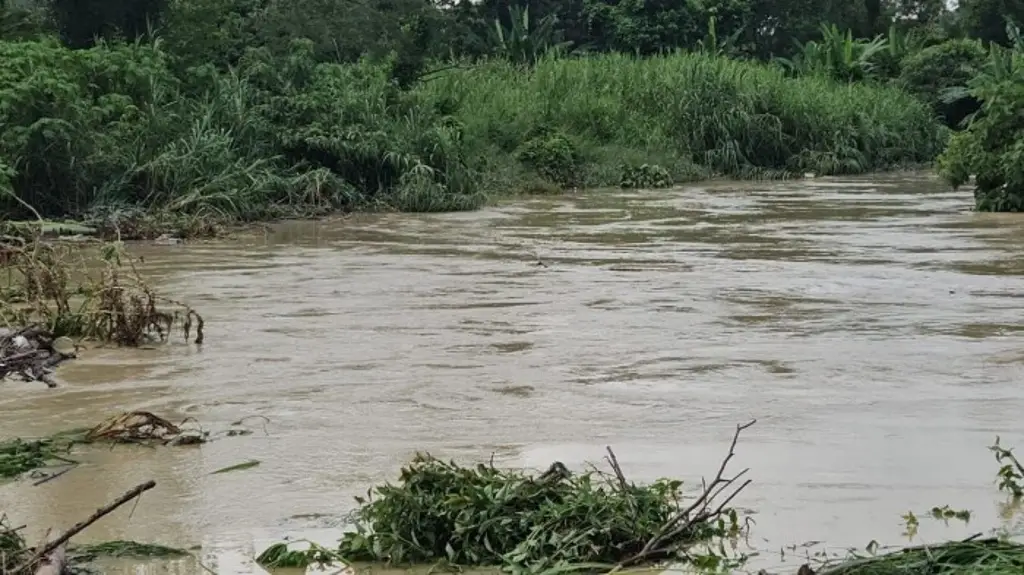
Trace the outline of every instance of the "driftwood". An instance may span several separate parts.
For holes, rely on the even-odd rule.
[[[62,545],[41,559],[39,564],[36,568],[35,575],[61,575],[67,570],[67,561],[66,546]]]
[[[112,502],[100,508],[86,519],[74,525],[58,537],[43,546],[12,572],[17,573],[27,572],[31,567],[47,561],[57,550],[63,548],[70,539],[100,519],[126,503],[137,497],[146,491],[156,486],[155,481],[150,480],[133,488]],[[37,566],[36,575],[40,575]]]
[[[51,388],[59,386],[53,375],[54,368],[62,362],[77,357],[73,351],[55,349],[54,343],[57,338],[42,327],[32,325],[16,331],[0,329],[0,380],[12,374],[20,376],[26,381],[41,381]]]

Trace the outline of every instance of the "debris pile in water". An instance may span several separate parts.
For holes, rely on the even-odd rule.
[[[906,548],[878,556],[851,558],[838,563],[824,566],[816,572],[807,565],[801,567],[800,575],[1007,575],[1024,573],[1024,545],[995,538],[983,539],[972,538],[966,540]]]
[[[549,569],[594,572],[671,560],[690,561],[690,547],[717,537],[740,535],[742,528],[736,512],[727,506],[751,481],[743,479],[746,470],[728,478],[725,473],[740,433],[754,423],[738,426],[729,451],[713,480],[702,485],[692,497],[682,494],[682,481],[665,479],[641,486],[627,480],[610,448],[607,457],[611,472],[597,470],[574,474],[558,461],[539,477],[483,464],[467,468],[420,453],[402,470],[398,484],[375,487],[367,499],[356,498],[361,507],[354,514],[356,531],[344,535],[338,553],[348,561],[399,564],[414,564],[441,561],[466,566],[502,566],[507,571],[535,573]],[[297,566],[295,554],[277,546],[272,548],[275,558],[287,558],[290,565]]]
[[[16,478],[28,472],[59,465],[66,468],[53,476],[35,476],[43,483],[68,471],[67,466],[74,466],[79,463],[64,456],[76,445],[97,443],[178,446],[204,444],[212,438],[210,432],[204,430],[190,418],[178,424],[147,411],[132,411],[113,416],[90,429],[79,429],[62,432],[46,438],[29,440],[20,438],[0,440],[0,479]],[[251,434],[251,430],[245,427],[245,419],[233,423],[229,428],[217,433],[226,437],[232,437]]]
[[[177,445],[191,445],[205,443],[208,434],[200,429],[182,427],[171,422],[150,412],[144,411],[133,411],[124,413],[110,418],[91,429],[83,438],[83,442],[89,443],[99,441],[122,443]]]
[[[58,384],[53,375],[54,369],[61,363],[76,356],[77,351],[71,340],[65,337],[57,337],[37,324],[15,331],[5,328],[0,328],[0,380],[12,376],[17,376],[27,381],[41,381],[50,387],[57,387]]]

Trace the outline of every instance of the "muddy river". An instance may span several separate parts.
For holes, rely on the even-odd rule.
[[[778,183],[722,183],[658,192],[598,192],[509,203],[470,214],[360,216],[334,222],[281,224],[260,233],[214,243],[135,247],[163,293],[193,304],[207,317],[206,342],[200,349],[180,341],[149,351],[93,350],[58,373],[68,385],[54,391],[37,384],[7,384],[0,400],[0,436],[37,435],[94,423],[120,410],[148,409],[176,419],[194,417],[214,432],[248,415],[270,420],[253,435],[219,440],[197,449],[102,449],[85,453],[85,464],[40,487],[27,482],[0,487],[0,506],[37,537],[45,526],[67,527],[138,482],[155,478],[157,489],[88,529],[77,540],[135,539],[185,547],[200,546],[204,564],[220,575],[258,573],[249,558],[283,535],[334,541],[354,496],[395,473],[419,449],[462,460],[545,468],[555,459],[578,469],[612,445],[626,473],[636,480],[713,474],[737,423],[758,419],[739,444],[735,465],[749,468],[754,483],[737,502],[756,519],[749,544],[764,552],[759,561],[793,573],[800,562],[779,557],[780,547],[825,540],[816,550],[904,542],[901,515],[947,504],[974,512],[969,526],[922,520],[919,539],[956,537],[1000,526],[1000,496],[993,485],[997,465],[987,449],[998,433],[1006,444],[1024,445],[1024,217],[971,213],[969,192],[953,193],[927,176]],[[112,573],[200,573],[195,563],[110,568]],[[250,470],[212,475],[213,470],[251,459],[263,462]]]

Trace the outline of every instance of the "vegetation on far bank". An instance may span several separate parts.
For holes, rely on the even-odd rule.
[[[551,193],[580,186],[658,187],[715,175],[744,178],[861,173],[932,162],[945,149],[950,132],[974,120],[943,155],[943,171],[954,185],[977,172],[980,209],[1013,210],[1019,203],[1012,128],[1001,136],[987,133],[984,122],[1005,127],[1023,105],[1010,86],[1020,73],[1020,45],[1011,20],[1024,13],[1024,0],[995,10],[971,0],[953,12],[929,2],[854,2],[843,8],[815,0],[798,5],[761,5],[758,0],[705,0],[634,7],[596,0],[574,3],[427,2],[408,0],[330,5],[304,0],[291,8],[258,0],[87,0],[0,1],[0,215],[23,219],[32,205],[44,218],[73,217],[130,237],[150,237],[164,231],[198,236],[215,230],[210,224],[361,209],[443,211],[476,209],[496,193]],[[788,24],[765,35],[769,22]]]
[[[715,175],[742,178],[861,173],[933,162],[943,150],[942,171],[955,186],[977,173],[980,210],[1015,210],[1021,206],[1013,124],[1024,104],[1012,87],[1021,76],[1020,43],[1013,24],[1024,16],[1024,0],[989,8],[983,0],[968,0],[952,11],[934,2],[854,2],[844,8],[822,0],[762,6],[759,0],[706,0],[633,7],[597,0],[575,3],[424,2],[417,0],[335,4],[304,0],[291,7],[259,0],[25,0],[0,2],[0,216],[25,219],[30,205],[46,218],[74,217],[125,237],[213,233],[211,222],[238,222],[350,210],[389,209],[426,212],[476,209],[494,194],[551,192],[581,186],[658,187]],[[950,129],[960,131],[966,118],[973,124],[946,149]]]

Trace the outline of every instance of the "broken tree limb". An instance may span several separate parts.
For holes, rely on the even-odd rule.
[[[61,545],[48,554],[41,558],[40,562],[35,571],[35,575],[60,575],[65,572],[67,565],[66,545]]]
[[[664,555],[671,550],[665,548],[665,544],[672,541],[685,532],[721,514],[729,502],[752,482],[748,479],[738,486],[716,508],[710,509],[718,496],[735,484],[750,469],[745,469],[732,477],[725,477],[725,472],[729,463],[735,455],[735,450],[740,434],[756,423],[756,419],[745,424],[737,425],[727,454],[722,461],[714,479],[709,485],[704,481],[702,492],[692,504],[669,519],[644,546],[640,552],[620,563],[611,571],[612,573],[650,558]]]
[[[74,525],[61,535],[38,550],[25,562],[16,569],[13,573],[19,573],[26,570],[65,544],[73,537],[103,517],[129,501],[135,498],[156,485],[155,481],[150,480],[133,488],[112,502],[100,508],[86,519]]]

